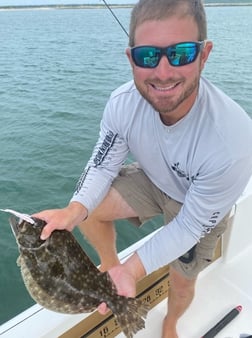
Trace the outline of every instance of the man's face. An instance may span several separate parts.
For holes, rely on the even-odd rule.
[[[126,51],[126,53],[132,66],[135,84],[141,94],[153,107],[160,115],[165,124],[173,124],[186,115],[192,106],[197,95],[198,86],[200,75],[212,47],[209,41],[193,63],[179,67],[170,66],[166,56],[162,56],[161,60],[156,68],[142,68],[135,65],[132,59],[129,47]],[[157,21],[147,21],[138,26],[135,33],[135,46],[148,45],[159,47],[166,47],[180,42],[193,41],[198,41],[198,28],[193,18],[188,16],[183,18],[173,16],[166,19]]]

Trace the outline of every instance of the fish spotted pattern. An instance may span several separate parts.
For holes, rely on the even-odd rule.
[[[94,311],[100,303],[105,302],[112,311],[126,337],[132,338],[134,333],[146,326],[143,318],[147,317],[148,305],[142,303],[139,299],[126,297],[118,295],[116,288],[107,272],[100,272],[85,253],[73,235],[69,232],[65,230],[55,230],[48,239],[44,241],[40,239],[41,232],[46,223],[44,221],[34,218],[35,223],[32,224],[24,220],[19,220],[11,216],[10,223],[17,242],[20,254],[17,262],[20,267],[23,280],[28,291],[33,299],[42,306],[50,310],[63,313],[72,314]]]

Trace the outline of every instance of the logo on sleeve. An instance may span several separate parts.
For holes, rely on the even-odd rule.
[[[109,151],[112,147],[114,143],[117,136],[117,134],[115,134],[111,131],[108,131],[104,139],[102,144],[98,149],[97,153],[94,159],[94,163],[96,167],[101,164],[104,160]]]

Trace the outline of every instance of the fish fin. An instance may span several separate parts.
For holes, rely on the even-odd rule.
[[[17,266],[20,267],[21,267],[22,262],[20,261],[22,260],[21,257],[22,256],[18,256],[17,260],[16,261]]]
[[[108,304],[120,326],[123,332],[127,338],[132,338],[134,333],[136,333],[145,327],[145,322],[144,318],[146,318],[149,309],[148,305],[143,303],[140,299],[133,298],[129,298],[122,296],[118,296],[118,300],[112,304]]]

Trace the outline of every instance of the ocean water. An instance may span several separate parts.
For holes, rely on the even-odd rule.
[[[0,177],[0,208],[12,208],[22,212],[31,213],[47,208],[65,207],[71,197],[79,176],[89,157],[96,140],[103,108],[111,91],[124,82],[131,78],[131,71],[124,52],[127,42],[127,37],[108,10],[104,9],[80,10],[0,11],[0,112],[1,116],[0,129],[0,150],[1,154]],[[204,74],[240,104],[252,117],[252,69],[251,59],[252,7],[207,7],[209,37],[214,43],[214,49],[207,64]],[[16,262],[18,254],[16,243],[8,224],[8,216],[0,212],[0,325],[33,303],[24,286]],[[158,226],[154,221],[141,229],[136,229],[125,222],[121,222],[117,224],[118,236],[118,250],[124,248]],[[130,9],[115,9],[116,14],[124,26],[128,29]],[[76,230],[76,234],[92,259],[97,263],[98,259],[95,253]]]

